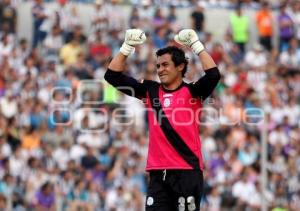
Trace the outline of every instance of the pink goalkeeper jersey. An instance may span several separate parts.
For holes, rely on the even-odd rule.
[[[160,120],[163,118],[167,118],[171,126],[174,131],[167,131],[170,133],[176,131],[186,145],[190,149],[189,153],[193,153],[198,161],[198,168],[203,169],[203,164],[201,150],[201,143],[199,133],[199,119],[201,112],[202,105],[200,99],[193,98],[187,84],[183,83],[179,88],[174,91],[168,91],[163,89],[161,85],[158,86],[159,100],[164,114],[160,112],[158,116],[152,108],[151,99],[148,93],[145,102],[147,109],[149,124],[149,143],[147,165],[146,170],[165,169],[193,169],[195,168],[188,163],[178,151],[180,151],[182,147],[180,146],[172,145],[172,138],[171,140],[167,138],[165,133],[160,126],[165,123]],[[158,99],[153,102],[158,104]],[[151,90],[155,89],[155,85]]]
[[[146,80],[142,83],[133,78],[126,75],[120,72],[108,69],[104,77],[107,81],[121,91],[126,94],[143,100],[148,111],[149,129],[149,144],[147,164],[146,170],[167,169],[203,169],[203,163],[201,151],[201,145],[198,126],[201,112],[202,105],[201,100],[205,100],[213,91],[220,79],[220,74],[217,66],[205,71],[205,75],[194,83],[183,83],[175,90],[169,91],[164,89],[160,83]]]

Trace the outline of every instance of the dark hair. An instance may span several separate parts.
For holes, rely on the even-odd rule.
[[[48,187],[52,188],[52,184],[48,181],[45,182],[45,184],[44,182],[40,188],[40,189],[43,193]]]
[[[261,5],[263,6],[261,7],[268,7],[269,6],[269,2],[267,1],[263,1]]]
[[[184,67],[182,72],[182,76],[183,78],[187,70],[188,61],[183,50],[175,46],[169,46],[161,49],[160,49],[156,52],[156,56],[158,57],[163,55],[166,54],[170,54],[171,56],[172,61],[174,62],[175,66],[176,67],[182,64],[184,64]]]

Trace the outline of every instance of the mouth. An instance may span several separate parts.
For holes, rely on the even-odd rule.
[[[166,74],[162,74],[158,76],[161,78],[167,76]]]

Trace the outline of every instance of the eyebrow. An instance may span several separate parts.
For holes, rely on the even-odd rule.
[[[164,66],[170,64],[166,61],[164,62],[163,62],[160,64],[156,64],[156,67],[159,68],[162,64]]]

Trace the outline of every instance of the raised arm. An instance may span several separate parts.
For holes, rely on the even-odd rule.
[[[175,41],[180,44],[191,48],[193,52],[197,55],[202,65],[205,72],[205,75],[198,80],[197,82],[190,84],[190,89],[194,97],[195,96],[199,97],[203,100],[205,100],[211,94],[218,83],[218,80],[219,82],[221,76],[216,64],[215,63],[211,56],[207,53],[203,45],[199,40],[198,36],[194,30],[190,29],[184,29],[179,32],[174,38]]]
[[[133,78],[126,75],[122,73],[124,71],[127,57],[131,55],[134,51],[135,47],[133,46],[144,43],[146,39],[145,33],[139,29],[130,29],[126,31],[125,40],[120,49],[120,52],[112,59],[104,76],[105,80],[120,91],[128,95],[136,97],[141,98],[145,97],[146,93],[146,89],[144,85]]]
[[[125,64],[126,62],[127,56],[123,55],[120,51],[112,60],[109,65],[108,68],[109,69],[116,72],[120,72],[124,71]]]

